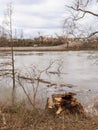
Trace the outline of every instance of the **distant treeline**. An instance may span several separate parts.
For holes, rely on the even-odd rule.
[[[0,38],[0,47],[10,47],[12,45],[11,42],[13,42],[13,45],[15,47],[23,47],[28,46],[26,47],[30,46],[34,47],[41,46],[54,46],[58,45],[63,44],[63,41],[61,39],[57,38],[46,38],[40,37],[33,39],[15,39],[11,40],[7,38],[1,37]]]
[[[36,47],[51,46],[55,46],[60,45],[65,43],[66,47],[64,47],[70,50],[87,50],[89,49],[98,50],[98,37],[94,38],[87,39],[85,38],[72,38],[74,39],[70,38],[70,39],[62,37],[52,38],[54,37],[45,37],[41,36],[33,39],[26,39],[22,38],[18,39],[14,39],[10,40],[9,38],[4,37],[0,37],[0,47],[11,47],[13,41],[13,47]],[[82,44],[79,44],[80,43]]]

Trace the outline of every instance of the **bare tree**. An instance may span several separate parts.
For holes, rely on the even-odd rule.
[[[7,4],[7,8],[5,12],[5,24],[7,29],[6,29],[9,33],[10,40],[9,38],[11,45],[11,55],[12,69],[12,74],[13,84],[12,97],[12,102],[14,105],[15,99],[15,72],[14,61],[14,57],[13,44],[13,35],[12,26],[13,22],[12,24],[12,18],[13,10],[12,1],[10,0],[11,1]]]
[[[65,74],[62,72],[63,68],[62,70],[62,65],[63,61],[59,60],[55,60],[53,61],[49,61],[51,62],[47,65],[49,66],[47,66],[42,69],[40,69],[34,65],[33,64],[29,71],[27,68],[28,72],[27,70],[26,73],[20,73],[20,71],[16,77],[19,84],[19,86],[21,86],[29,102],[32,106],[34,108],[36,108],[37,99],[38,93],[42,91],[43,89],[47,89],[48,87],[59,86],[64,86],[70,88],[74,87],[74,85],[63,83],[59,83],[55,81],[50,81],[52,80],[48,77],[56,76],[55,75],[59,77],[60,77],[61,74]],[[27,86],[29,86],[29,89],[31,85],[31,87],[33,91],[31,91],[31,88],[30,90],[30,94],[27,90]],[[41,88],[42,86],[40,85],[47,86],[42,88]],[[49,78],[47,78],[43,77],[43,75],[47,77]],[[56,66],[54,70],[54,65]]]
[[[78,35],[79,33],[80,37],[83,33],[83,31],[85,35],[86,34],[89,39],[91,37],[98,33],[97,23],[98,21],[98,10],[97,12],[98,6],[98,1],[94,0],[72,0],[72,3],[69,5],[67,5],[65,6],[67,11],[68,11],[69,15],[65,18],[65,20],[64,24],[66,25],[65,27],[67,31],[70,30],[69,33],[73,35],[77,34]],[[89,24],[85,25],[85,21],[88,20],[90,21],[90,18],[92,21],[92,19],[96,22],[93,24],[97,26],[96,27],[95,29],[91,22]],[[85,26],[89,28],[89,27],[93,28],[89,31],[89,35],[87,31],[87,35],[86,33],[87,29],[85,31]],[[81,23],[82,21],[82,25]]]
[[[30,71],[25,73],[25,77],[24,75],[19,73],[17,79],[19,84],[22,88],[28,100],[34,109],[36,106],[36,101],[38,90],[40,85],[40,81],[42,83],[51,83],[51,82],[43,80],[41,77],[42,77],[42,74],[47,73],[47,71],[51,68],[54,63],[55,62],[51,62],[49,65],[49,67],[48,65],[45,69],[41,70],[40,70],[34,65],[33,64],[30,70]],[[32,97],[33,95],[33,102],[30,96],[25,88],[25,84],[24,86],[23,81],[25,81],[30,85],[28,86],[32,86],[33,90]]]

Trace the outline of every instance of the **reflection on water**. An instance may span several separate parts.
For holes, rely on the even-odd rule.
[[[44,88],[45,92],[45,93],[42,91],[45,95],[46,91],[48,96],[49,95],[52,93],[59,93],[57,92],[63,93],[68,91],[72,91],[77,93],[77,97],[85,104],[87,104],[90,100],[94,100],[98,98],[98,75],[97,77],[98,68],[97,64],[93,64],[94,62],[95,61],[88,58],[91,54],[91,51],[68,51],[64,52],[15,52],[15,68],[18,72],[25,73],[31,69],[34,64],[38,70],[43,70],[49,66],[49,65],[52,61],[56,61],[48,71],[52,73],[46,74],[47,73],[42,74],[41,78],[50,82],[58,84],[51,87],[47,87],[47,85],[41,83],[40,85],[40,89]],[[1,63],[7,61],[7,60],[10,56],[10,53],[4,54],[6,53],[0,53],[0,61]],[[68,88],[65,86],[60,87],[60,84],[70,84],[76,86],[72,88]],[[57,72],[58,68],[60,68],[60,70],[61,74],[54,74],[51,72]],[[4,85],[5,81],[3,81],[4,79],[0,81],[0,86]],[[8,87],[12,84],[8,83],[10,84],[6,84],[6,87]],[[20,91],[20,88],[18,88],[18,93],[22,93]],[[98,53],[97,50],[96,53]],[[28,90],[29,92],[29,87]]]

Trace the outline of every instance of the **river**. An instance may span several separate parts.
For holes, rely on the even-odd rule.
[[[92,102],[96,102],[98,98],[98,74],[97,76],[98,69],[98,65],[95,58],[91,59],[91,56],[96,54],[97,55],[98,55],[98,51],[92,52],[94,51],[75,51],[51,52],[53,51],[47,52],[35,52],[29,51],[31,52],[16,52],[14,53],[15,65],[15,69],[17,72],[27,76],[28,77],[30,76],[31,78],[31,75],[36,77],[39,73],[39,72],[43,71],[40,77],[42,79],[46,81],[48,81],[54,84],[53,86],[50,86],[44,83],[40,83],[40,89],[38,90],[42,90],[41,94],[43,94],[45,96],[49,96],[53,93],[58,93],[73,92],[77,93],[77,97],[86,105]],[[0,97],[2,100],[4,95],[4,99],[6,94],[7,100],[9,97],[9,93],[11,93],[10,89],[8,88],[11,88],[11,78],[10,80],[8,79],[5,80],[5,75],[2,79],[2,76],[0,82],[1,92]],[[9,52],[3,53],[5,52],[1,53],[0,54],[0,62],[3,63],[9,61],[11,56]],[[19,96],[22,100],[23,93],[22,95],[22,91],[20,91],[21,87],[17,87],[18,98]],[[27,89],[30,94],[31,92],[30,85]],[[48,68],[47,72],[42,70],[46,70],[44,69]],[[36,72],[34,72],[34,71],[34,66],[36,70]],[[33,73],[33,72],[37,74],[35,76]],[[69,86],[73,87],[71,88],[67,87]],[[51,63],[51,67],[50,65]],[[33,66],[33,70],[32,68]]]

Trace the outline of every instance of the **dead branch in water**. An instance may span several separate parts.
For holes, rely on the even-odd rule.
[[[48,73],[53,74],[58,74],[56,75],[63,74],[67,74],[65,73],[53,71],[48,71]]]
[[[63,83],[60,84],[51,82],[44,79],[37,78],[33,78],[22,76],[17,76],[20,78],[25,80],[34,81],[32,82],[37,81],[38,81],[45,84],[48,84],[47,87],[57,86],[62,87],[66,87],[70,88],[75,87],[74,85],[70,84],[61,84]]]

